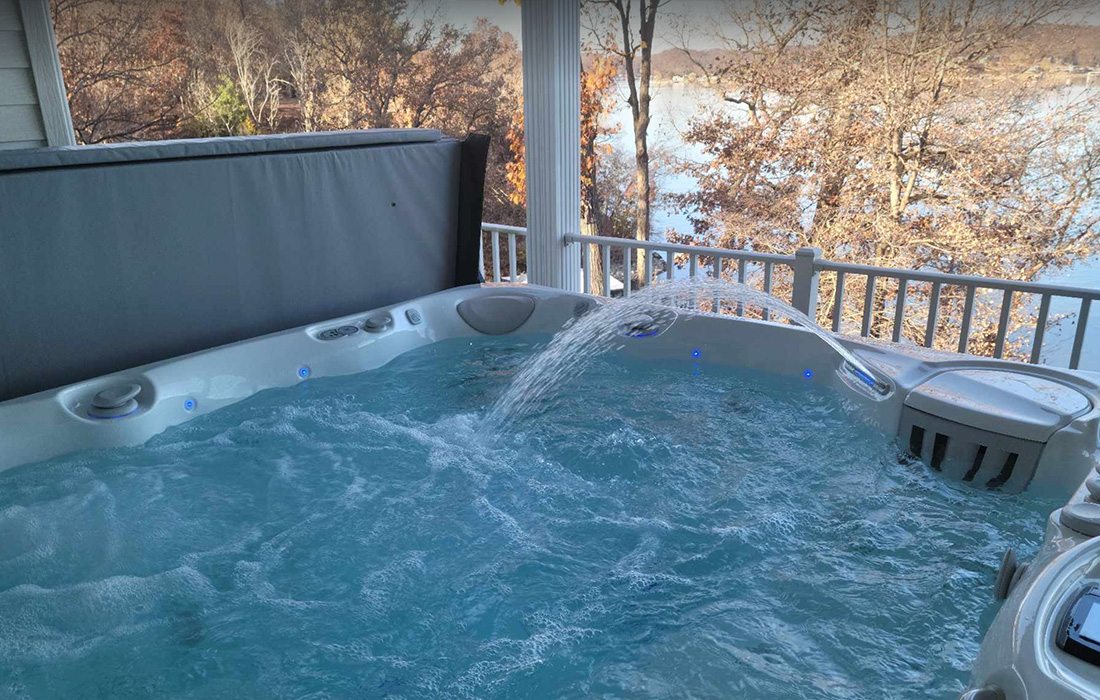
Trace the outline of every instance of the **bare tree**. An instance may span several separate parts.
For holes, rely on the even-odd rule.
[[[648,240],[651,235],[653,194],[648,136],[650,121],[651,88],[653,45],[659,9],[668,4],[669,0],[588,0],[588,5],[597,11],[597,17],[591,22],[590,32],[597,45],[604,51],[620,58],[628,92],[627,102],[631,108],[634,142],[635,178],[634,184],[637,213],[635,239]],[[639,248],[636,266],[639,285],[645,282],[644,268],[645,253]],[[616,31],[604,30],[600,14],[611,15],[619,26]]]
[[[680,200],[693,214],[696,236],[721,245],[784,252],[801,245],[819,245],[830,258],[889,266],[1029,279],[1052,266],[1067,265],[1095,251],[1100,216],[1093,207],[1100,182],[1100,156],[1092,119],[1098,106],[1095,94],[1055,100],[1026,74],[991,72],[984,60],[1014,45],[1026,30],[1072,7],[1068,0],[869,0],[857,4],[838,0],[787,0],[782,4],[760,1],[753,4],[730,2],[723,25],[730,27],[725,60],[703,66],[730,108],[718,109],[692,124],[687,136],[709,154],[705,162],[686,167],[700,187]],[[999,299],[979,300],[979,312],[972,327],[977,350],[992,344]],[[964,300],[960,290],[945,288],[939,298],[941,332],[957,328]],[[890,297],[900,291],[880,284],[873,298],[873,335],[888,335]],[[1016,297],[1012,311],[1019,321],[1028,315],[1028,300]],[[924,324],[914,319],[906,336],[922,342]],[[824,307],[823,314],[854,314],[855,310]],[[920,298],[928,290],[918,285],[908,291]],[[942,332],[942,345],[951,347],[950,333]],[[848,297],[862,298],[858,282]]]
[[[296,95],[300,114],[300,127],[302,131],[311,132],[318,130],[321,118],[319,96],[320,89],[316,58],[312,47],[295,32],[288,39],[284,57],[290,84]]]
[[[226,39],[234,70],[237,87],[248,110],[250,118],[256,127],[263,127],[268,131],[274,131],[277,125],[283,84],[277,73],[279,60],[263,47],[263,36],[254,22],[243,16],[230,21],[226,31]]]
[[[78,142],[88,144],[121,139],[160,137],[172,132],[184,116],[179,95],[183,94],[187,76],[179,4],[169,2],[149,3],[132,0],[52,0],[51,4],[60,58],[64,71],[74,128]]]

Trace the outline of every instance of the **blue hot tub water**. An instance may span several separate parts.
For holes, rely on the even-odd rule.
[[[1034,552],[1052,502],[980,491],[951,483],[900,457],[894,441],[857,421],[839,398],[804,380],[711,368],[703,346],[698,357],[657,365],[604,356],[539,409],[503,429],[483,416],[534,348],[533,340],[446,341],[408,354],[379,370],[273,390],[167,431],[143,447],[82,454],[0,474],[0,697],[484,697],[947,698],[960,691],[994,609],[990,593],[995,567],[1005,547]]]

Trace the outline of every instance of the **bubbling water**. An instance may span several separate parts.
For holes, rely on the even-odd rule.
[[[681,315],[720,316],[722,307],[736,304],[738,309],[756,308],[794,323],[815,334],[842,358],[847,369],[862,382],[882,394],[888,386],[834,337],[801,311],[769,294],[740,283],[706,277],[686,279],[656,282],[628,297],[612,300],[573,322],[554,336],[550,343],[517,374],[511,385],[489,411],[488,420],[497,425],[518,419],[533,412],[566,381],[580,373],[597,356],[623,347],[623,337],[643,337],[657,334],[666,329]],[[704,303],[710,303],[711,309],[702,308]]]

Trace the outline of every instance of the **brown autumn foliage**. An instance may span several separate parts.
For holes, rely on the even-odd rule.
[[[181,5],[174,3],[151,3],[134,0],[103,2],[99,0],[53,0],[52,6],[59,53],[64,70],[76,135],[79,142],[88,144],[117,140],[156,138],[172,133],[179,121],[180,97],[185,91],[187,66]]]
[[[1024,31],[1070,7],[1065,0],[915,0],[788,0],[772,3],[729,2],[723,23],[729,48],[722,62],[698,65],[715,81],[716,95],[735,108],[717,109],[692,123],[687,139],[705,149],[705,162],[684,166],[700,186],[679,201],[691,211],[695,230],[687,238],[725,247],[787,253],[801,246],[819,246],[826,258],[865,264],[1028,280],[1047,269],[1071,264],[1097,251],[1100,151],[1093,120],[1098,104],[1094,92],[1061,101],[1025,81],[987,75],[979,69],[983,58],[1012,47]],[[827,326],[838,312],[845,331],[859,330],[865,278],[850,278],[842,308],[833,308],[834,275],[822,278],[819,320]],[[954,349],[966,300],[960,289],[944,286],[938,302],[937,347]],[[998,293],[977,298],[970,350],[988,353],[993,343],[1002,300]],[[873,293],[871,335],[890,338],[897,285],[880,284]],[[916,283],[909,288],[911,303],[925,312],[909,314],[903,337],[923,343],[930,286]],[[1017,328],[1034,322],[1030,300],[1014,297],[1009,310]],[[1030,346],[1030,334],[1010,336],[1008,354],[1024,352]]]

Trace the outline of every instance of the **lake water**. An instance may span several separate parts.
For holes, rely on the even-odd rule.
[[[702,86],[689,84],[675,84],[654,86],[650,140],[651,151],[671,153],[682,159],[703,160],[702,148],[684,142],[683,136],[692,119],[713,108],[734,110],[733,106],[720,103],[712,91]],[[1043,345],[1043,361],[1055,365],[1067,366],[1076,329],[1076,317],[1080,302],[1070,299],[1053,299],[1050,316],[1072,315],[1048,330]],[[1041,281],[1077,287],[1100,288],[1100,254],[1069,268],[1051,271],[1040,276]],[[1088,331],[1081,359],[1081,368],[1100,371],[1100,304],[1094,304],[1089,315]],[[632,131],[630,111],[625,99],[625,87],[621,87],[618,104],[623,106],[610,116],[610,123],[619,129],[613,140],[615,147],[625,153],[632,153]],[[692,229],[685,212],[659,206],[654,218],[654,227],[660,237],[670,229],[685,234]],[[667,172],[658,173],[658,183],[662,193],[689,193],[695,186],[694,178],[667,167]],[[1065,93],[1052,93],[1051,102],[1064,98]],[[1085,88],[1071,88],[1078,92]],[[1100,199],[1093,206],[1100,207]]]

